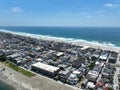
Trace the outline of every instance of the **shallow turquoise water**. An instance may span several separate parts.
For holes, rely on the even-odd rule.
[[[16,89],[11,86],[1,81],[0,82],[0,90],[14,90]]]

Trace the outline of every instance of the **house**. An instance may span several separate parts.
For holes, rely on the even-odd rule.
[[[35,61],[40,62],[43,60],[40,58],[36,58]]]
[[[109,51],[103,51],[100,56],[99,59],[101,61],[106,61],[107,60],[109,55]]]
[[[64,55],[64,53],[62,52],[58,52],[56,55],[58,58]]]
[[[117,58],[111,57],[110,57],[108,61],[110,63],[115,64],[117,60]]]
[[[59,70],[66,70],[64,69],[68,67],[68,65],[64,64],[60,64],[57,66],[61,69]]]
[[[101,73],[102,69],[104,65],[104,63],[102,63],[96,62],[95,64],[95,68],[94,66],[93,70],[99,73]]]
[[[82,79],[81,86],[82,87],[80,88],[85,89],[88,82],[88,79],[86,77],[83,81]]]
[[[74,72],[73,70],[73,74],[77,75],[77,77],[81,77],[82,76],[80,71],[79,70],[75,70]]]
[[[90,70],[86,76],[88,80],[92,82],[96,82],[97,78],[98,78],[99,74],[97,71],[91,70],[91,72]]]
[[[84,76],[88,71],[88,68],[86,67],[81,66],[79,69],[80,73],[81,72],[80,76]]]
[[[88,82],[87,84],[87,88],[90,89],[95,89],[95,86],[93,82]]]
[[[105,87],[105,85],[104,81],[101,80],[97,82],[95,86],[97,88],[101,87],[101,89],[104,85]]]
[[[32,64],[31,70],[37,72],[38,72],[47,76],[52,77],[56,76],[58,73],[60,69],[57,67],[51,66],[46,64],[40,63],[42,62],[38,62],[34,64]]]
[[[67,82],[72,85],[76,85],[78,83],[78,79],[77,75],[72,73],[71,75],[70,73],[70,77],[69,75]]]
[[[48,61],[49,65],[56,66],[60,65],[59,64],[59,62],[58,61],[54,61],[51,59],[49,60]]]
[[[100,55],[96,53],[95,52],[92,56],[92,60],[93,58],[97,59],[101,56]]]
[[[107,59],[107,55],[101,55],[99,58],[100,61],[106,61]]]
[[[58,76],[59,80],[65,83],[66,83],[71,72],[68,70],[67,69],[60,71],[58,74]]]
[[[117,53],[113,53],[113,51],[110,55],[108,62],[114,64],[116,63],[118,55]]]
[[[6,57],[9,58],[11,60],[13,60],[18,57],[22,55],[20,54],[16,53],[8,56]]]
[[[1,50],[0,53],[0,60],[5,61],[6,59],[5,52],[4,54]]]

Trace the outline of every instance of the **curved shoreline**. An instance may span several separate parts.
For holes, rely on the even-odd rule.
[[[79,88],[74,88],[70,86],[68,86],[64,84],[62,84],[53,80],[49,79],[46,77],[38,75],[32,78],[28,77],[25,76],[20,73],[16,72],[17,71],[12,70],[6,66],[0,63],[0,67],[1,69],[3,68],[7,69],[1,73],[0,80],[2,80],[10,85],[11,85],[17,89],[15,90],[54,90],[52,89],[57,90],[76,90]],[[35,39],[41,40],[39,39],[46,41],[60,42],[65,43],[73,44],[78,46],[82,46],[83,48],[86,47],[90,47],[98,49],[98,48],[100,49],[113,51],[118,52],[120,51],[120,48],[116,48],[112,47],[95,45],[87,43],[73,42],[69,42],[57,40],[53,38],[39,38],[41,37]],[[16,33],[12,33],[12,31],[10,34],[21,36],[23,36],[23,40],[26,37],[36,38],[34,37],[32,37],[28,35],[29,36],[25,36],[21,34],[20,35]]]
[[[55,81],[51,79],[44,76],[38,75],[35,76],[31,78],[25,76],[13,70],[1,63],[0,64],[0,70],[4,68],[6,69],[6,70],[2,72],[0,76],[0,80],[8,84],[9,85],[13,86],[15,89],[16,90],[81,90],[79,87],[79,89],[75,87],[68,85],[58,82]],[[11,75],[9,74],[12,73]]]
[[[109,47],[109,43],[108,46],[106,43],[105,45],[101,43],[97,42],[93,43],[95,42],[91,42],[86,40],[82,40],[76,39],[78,40],[74,40],[71,38],[67,38],[59,37],[47,36],[34,34],[21,32],[17,32],[1,29],[0,28],[0,32],[8,33],[20,36],[34,38],[40,40],[40,39],[43,40],[47,41],[62,42],[67,43],[75,45],[84,47],[88,46],[93,48],[107,50],[119,52],[120,51],[120,47],[118,47],[111,45]]]

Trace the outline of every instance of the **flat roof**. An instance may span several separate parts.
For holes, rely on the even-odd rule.
[[[49,65],[39,62],[32,65],[32,66],[45,70],[53,73],[58,70],[60,69],[57,67],[56,67]]]
[[[99,73],[93,70],[88,72],[89,75],[98,76],[99,74]]]
[[[81,72],[77,70],[72,72],[74,73],[72,74],[80,74]]]
[[[107,59],[107,55],[102,55],[98,58],[103,59],[105,59],[103,60]]]
[[[91,88],[95,88],[95,86],[93,82],[88,82],[87,85],[87,87]]]
[[[81,48],[83,50],[90,48],[90,46],[83,46],[85,47]]]
[[[59,52],[55,55],[60,56],[64,54],[63,52]]]

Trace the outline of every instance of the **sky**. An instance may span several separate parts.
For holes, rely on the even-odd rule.
[[[0,0],[0,26],[98,26],[105,27],[103,26],[110,27],[120,27],[120,0]]]

